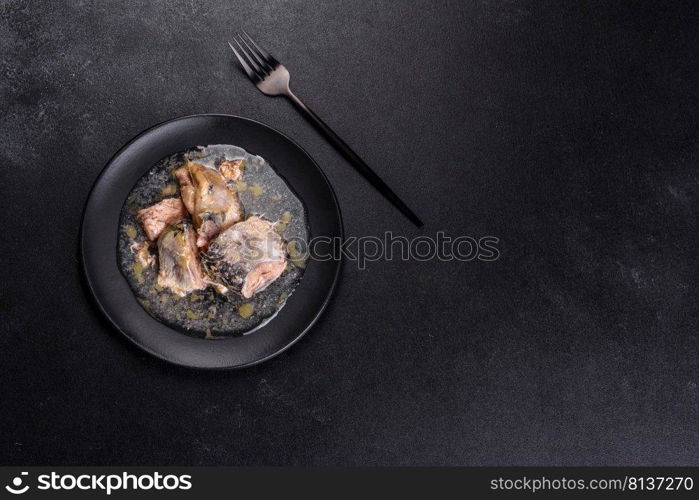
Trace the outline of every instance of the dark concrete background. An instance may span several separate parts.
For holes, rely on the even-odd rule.
[[[2,229],[0,460],[1,464],[620,464],[698,464],[699,360],[697,286],[698,47],[696,3],[668,2],[455,1],[451,2],[293,1],[26,2],[0,1]],[[267,364],[238,373],[195,372],[170,366],[139,351],[109,327],[89,300],[81,283],[77,244],[81,212],[91,184],[112,154],[139,131],[174,116],[208,112],[240,114],[269,124],[292,136],[317,160],[337,190],[348,235],[381,235],[386,229],[405,235],[447,233],[500,237],[498,262],[376,262],[364,272],[346,264],[337,294],[322,320],[299,344]],[[286,102],[262,97],[235,68],[226,41],[237,28],[246,28],[289,67],[294,89],[390,183],[428,223],[422,231],[412,228],[335,153]]]

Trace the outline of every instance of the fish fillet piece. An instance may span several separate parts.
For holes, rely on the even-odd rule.
[[[242,219],[243,210],[237,192],[229,188],[222,174],[201,164],[190,161],[173,173],[180,184],[180,189],[184,205],[192,217],[197,233],[196,245],[200,248],[205,248],[213,237]]]
[[[190,214],[194,212],[195,208],[194,202],[195,190],[187,168],[181,167],[174,171],[174,175],[179,183],[180,187],[181,199],[186,209]]]
[[[240,180],[244,171],[245,163],[245,159],[237,159],[233,160],[223,160],[218,166],[219,171],[227,182],[234,182]]]
[[[134,242],[130,247],[131,251],[135,256],[135,261],[140,263],[143,268],[150,267],[155,261],[155,257],[150,251],[150,244],[145,241],[140,242]]]
[[[157,280],[158,285],[164,288],[168,288],[177,295],[184,296],[195,290],[200,290],[206,287],[196,244],[196,236],[194,228],[189,221],[184,220],[165,229],[158,239],[158,247],[159,269]]]
[[[139,210],[136,217],[141,224],[149,240],[153,241],[157,240],[161,233],[165,228],[186,217],[187,212],[183,203],[179,198],[166,198],[158,203],[146,208]]]
[[[248,298],[263,290],[283,273],[287,264],[286,254],[282,238],[273,228],[272,223],[257,216],[252,216],[245,220],[235,224],[218,235],[210,244],[207,251],[202,254],[202,265],[212,280],[226,286]]]

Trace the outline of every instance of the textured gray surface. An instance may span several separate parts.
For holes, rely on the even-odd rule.
[[[698,464],[697,217],[697,9],[690,3],[639,2],[633,8],[621,3],[511,2],[278,1],[34,2],[0,1],[0,120],[3,211],[0,366],[2,380],[0,463],[281,464]],[[239,114],[270,124],[296,139],[321,165],[338,192],[348,234],[461,234],[499,236],[501,256],[495,263],[379,262],[362,271],[345,265],[339,290],[323,319],[298,345],[268,364],[238,373],[197,373],[168,366],[131,347],[98,315],[81,284],[76,249],[82,207],[92,182],[111,155],[140,130],[172,117],[205,111]],[[290,67],[294,89],[394,187],[428,224],[419,233],[366,184],[285,101],[262,97],[235,68],[225,41],[238,27],[245,27]]]

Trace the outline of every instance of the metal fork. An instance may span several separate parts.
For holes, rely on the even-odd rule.
[[[373,186],[412,222],[418,227],[422,227],[423,223],[418,217],[358,155],[343,140],[291,91],[289,86],[290,76],[288,70],[265,50],[258,45],[244,30],[243,35],[238,34],[234,39],[238,49],[228,42],[244,71],[250,79],[262,93],[272,96],[286,96],[304,115],[349,161]]]

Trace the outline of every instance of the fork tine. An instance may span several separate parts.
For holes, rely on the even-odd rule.
[[[245,42],[239,34],[238,37],[234,36],[233,39],[235,41],[243,55],[243,56],[248,63],[261,79],[264,79],[269,73],[265,67],[260,65],[250,54],[250,50],[241,44],[241,42]]]
[[[261,55],[246,41],[244,37],[239,34],[237,35],[248,49],[249,52],[254,58],[263,68],[269,72],[273,71],[275,69],[269,63],[265,61]]]
[[[235,48],[229,41],[228,43],[248,77],[254,82],[255,82],[261,79],[250,67],[245,60],[241,56]]]
[[[242,56],[257,75],[262,81],[268,75],[268,71],[264,67],[260,66],[256,60],[252,58],[248,50],[242,45],[240,40],[234,36],[233,39],[236,43],[240,50]]]
[[[251,43],[252,43],[259,53],[265,60],[270,66],[274,68],[280,64],[274,57],[258,45],[250,36],[245,30],[241,30],[246,36]]]

